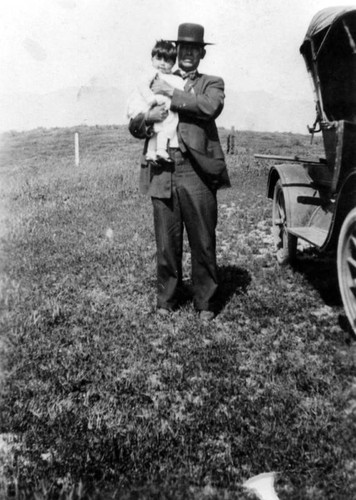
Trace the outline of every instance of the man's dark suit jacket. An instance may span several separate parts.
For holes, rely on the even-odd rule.
[[[183,153],[186,153],[199,173],[212,188],[230,187],[230,183],[223,151],[221,146],[215,121],[223,109],[224,103],[224,83],[221,78],[197,73],[196,79],[192,80],[188,79],[184,91],[175,89],[173,95],[170,109],[179,113],[178,138],[179,146]],[[169,166],[155,166],[145,161],[145,154],[149,138],[152,134],[152,126],[147,126],[143,114],[139,115],[130,121],[129,130],[134,137],[146,139],[141,165],[140,180],[140,190],[144,194],[160,198],[169,198],[171,194],[171,170]]]

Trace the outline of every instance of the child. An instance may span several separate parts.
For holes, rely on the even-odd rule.
[[[161,40],[154,45],[151,54],[154,71],[143,80],[138,86],[137,90],[129,101],[127,112],[128,118],[134,118],[138,113],[146,112],[154,106],[164,104],[168,112],[167,118],[161,122],[156,122],[153,127],[154,135],[149,139],[146,155],[147,161],[163,161],[170,162],[171,160],[167,151],[168,141],[172,139],[176,134],[178,122],[178,113],[170,111],[170,98],[159,94],[155,94],[151,91],[150,87],[153,81],[157,76],[178,89],[184,90],[184,82],[180,76],[172,74],[172,69],[176,61],[177,53],[175,45],[169,41]]]

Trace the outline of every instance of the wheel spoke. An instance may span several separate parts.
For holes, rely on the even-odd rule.
[[[349,242],[350,240],[350,250],[353,255],[356,255],[356,238],[355,236],[351,236]]]
[[[356,260],[348,256],[347,261],[350,272],[352,276],[356,276]]]
[[[285,221],[286,218],[284,206],[283,204],[279,203],[278,206],[279,214],[282,220]]]

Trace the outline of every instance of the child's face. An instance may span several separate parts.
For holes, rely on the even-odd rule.
[[[169,60],[165,60],[156,56],[154,56],[153,58],[152,56],[152,61],[153,67],[163,73],[167,74],[171,73],[172,68],[174,64],[173,61]]]

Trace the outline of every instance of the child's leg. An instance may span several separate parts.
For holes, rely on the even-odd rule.
[[[164,128],[158,132],[157,133],[157,145],[156,152],[157,156],[166,159],[170,158],[169,157],[167,150],[168,141],[168,137],[165,129]]]
[[[146,154],[146,160],[151,160],[155,161],[157,157],[156,153],[157,145],[157,138],[158,134],[155,133],[150,139],[148,142]]]
[[[168,139],[171,139],[176,133],[179,119],[178,118],[178,113],[169,110],[168,115],[165,120],[160,123],[164,126],[161,128],[163,128]]]
[[[178,124],[178,114],[174,112],[169,111],[167,118],[161,122],[159,122],[160,127],[157,130],[157,156],[161,157],[168,160],[169,156],[167,150],[168,140],[172,138],[176,132]]]

